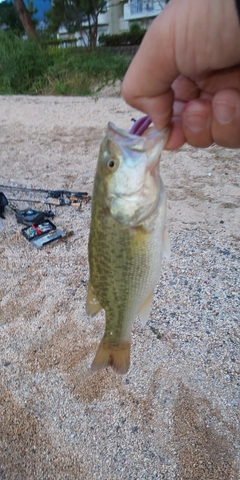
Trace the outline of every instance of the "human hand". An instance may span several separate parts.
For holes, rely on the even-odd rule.
[[[165,149],[175,149],[187,142],[191,145],[198,147],[206,147],[214,143],[231,148],[240,148],[240,24],[234,0],[170,0],[161,14],[157,17],[149,28],[125,76],[122,87],[122,95],[126,102],[150,116],[156,127],[160,130],[171,122],[172,126],[171,132]]]

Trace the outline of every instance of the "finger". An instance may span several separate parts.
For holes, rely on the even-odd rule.
[[[227,88],[232,89],[240,90],[240,65],[236,65],[236,66],[222,70],[213,71],[210,73],[197,76],[195,79],[197,86],[200,88],[201,92],[205,92],[205,94],[209,94],[213,96],[217,92]]]
[[[173,108],[173,117],[181,117],[184,109],[186,105],[186,102],[176,101],[174,101]]]
[[[240,92],[236,90],[232,89],[226,89],[219,92],[213,97],[212,106],[213,113],[212,126],[212,133],[213,141],[219,145],[230,148],[240,148]]]
[[[175,13],[171,14],[171,1],[163,11],[153,22],[149,28],[125,76],[122,86],[122,95],[126,102],[150,116],[156,127],[160,129],[167,125],[171,121],[174,96],[171,86],[173,81],[178,75],[178,71],[175,60],[175,44],[174,21]]]
[[[182,75],[179,75],[174,81],[172,85],[172,88],[174,92],[175,99],[178,100],[186,102],[195,99],[199,97],[200,90],[199,89],[195,82],[188,78]]]
[[[174,150],[180,148],[186,141],[185,137],[183,132],[181,119],[178,116],[177,118],[173,118],[171,126],[171,131],[167,142],[164,148],[166,150]]]
[[[185,142],[186,140],[183,132],[182,125],[182,113],[185,107],[186,103],[187,102],[175,101],[174,100],[173,111],[173,117],[171,123],[171,127],[170,136],[169,134],[168,140],[164,148],[166,150],[174,150],[181,147]]]
[[[183,111],[182,118],[182,126],[185,137],[187,142],[191,145],[197,147],[204,148],[210,146],[213,142],[211,130],[212,108],[211,102],[206,100],[201,99],[197,99],[187,103]]]

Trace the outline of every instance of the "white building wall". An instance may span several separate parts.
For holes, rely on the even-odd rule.
[[[147,28],[153,20],[161,11],[164,7],[166,3],[164,0],[127,0],[109,0],[107,3],[107,8],[105,13],[99,15],[98,20],[98,38],[102,33],[107,34],[117,34],[123,31],[127,31],[131,23],[137,21],[143,28]],[[66,31],[65,27],[59,28],[58,38],[71,37]],[[83,39],[81,39],[79,33],[71,36],[78,40],[76,45],[84,45]]]
[[[124,1],[118,0],[109,0],[107,3],[107,9],[106,13],[99,15],[98,20],[99,28],[102,32],[110,34],[118,34],[122,30],[128,30],[128,22],[124,21],[123,13]],[[120,18],[123,20],[120,22]]]
[[[124,19],[130,21],[140,21],[139,23],[145,20],[149,19],[153,20],[163,9],[166,3],[164,0],[128,0],[128,2],[124,4]]]
[[[129,29],[130,23],[137,21],[143,28],[147,28],[153,20],[162,10],[166,4],[165,0],[109,0],[107,3],[107,13],[99,15],[99,32],[107,34],[116,34]]]

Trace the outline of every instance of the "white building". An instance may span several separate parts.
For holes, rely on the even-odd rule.
[[[131,23],[136,22],[143,28],[147,28],[164,7],[166,3],[164,0],[109,0],[107,3],[106,12],[98,16],[98,37],[102,34],[117,34],[123,31],[129,30]],[[69,35],[65,27],[61,26],[58,33],[58,38],[63,40],[72,37],[78,46],[83,45],[84,43],[79,34]]]
[[[107,3],[107,10],[105,14],[99,15],[99,34],[103,33],[108,34],[117,34],[123,31],[127,31],[131,23],[136,22],[143,28],[147,28],[153,20],[161,11],[167,3],[163,0],[110,0]]]

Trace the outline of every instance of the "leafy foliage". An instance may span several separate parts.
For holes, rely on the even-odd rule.
[[[49,31],[55,33],[56,33],[61,25],[64,25],[69,33],[72,33],[78,31],[83,36],[88,36],[88,43],[91,49],[96,47],[98,24],[98,18],[99,14],[105,12],[107,2],[104,0],[54,0],[52,8],[48,11],[47,16],[49,23]]]
[[[22,34],[24,33],[24,29],[22,24],[20,20],[14,5],[12,1],[11,0],[7,0],[0,3],[0,25],[4,25],[8,28],[15,32],[15,33]]]
[[[22,40],[11,32],[0,32],[0,93],[17,93],[15,94],[28,93],[32,88],[36,77],[43,75],[51,62],[51,60],[48,54],[41,46],[39,42],[29,41],[24,41]]]
[[[79,48],[72,48],[63,49],[55,47],[46,47],[46,44],[40,41],[36,42],[27,40],[23,41],[17,36],[9,32],[0,32],[0,94],[46,94],[69,95],[86,95],[93,94],[97,89],[99,90],[105,85],[113,82],[118,79],[122,79],[128,67],[130,60],[123,56],[102,53],[100,51],[90,53],[83,49]]]
[[[137,22],[133,22],[131,26],[129,31],[123,32],[119,34],[111,35],[107,34],[103,34],[99,36],[99,42],[101,45],[108,46],[118,46],[135,45],[139,45],[141,42],[146,32],[146,30],[141,28],[139,24]]]
[[[25,0],[13,0],[14,5],[20,20],[22,24],[26,34],[29,38],[35,39],[37,38],[36,27],[37,22],[33,20],[32,15],[37,12],[36,11],[33,4],[32,0],[28,1],[29,11],[25,4]]]

